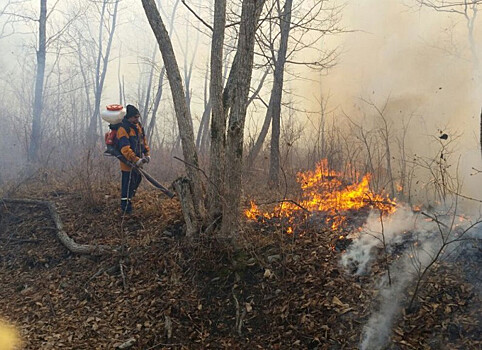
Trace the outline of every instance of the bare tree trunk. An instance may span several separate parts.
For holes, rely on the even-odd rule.
[[[162,96],[163,90],[163,86],[165,70],[165,66],[163,66],[160,73],[156,94],[153,105],[151,116],[149,123],[148,124],[146,120],[146,125],[148,125],[147,130],[147,134],[148,140],[151,140],[153,135],[156,124],[157,118],[157,114]],[[177,0],[173,7],[171,18],[169,25],[169,35],[171,35],[174,28],[174,20],[176,11],[180,0]],[[158,3],[160,4],[160,0]]]
[[[148,117],[150,101],[152,86],[154,74],[154,63],[158,50],[155,46],[152,55],[150,65],[151,63],[151,67],[148,79],[148,83],[147,88],[144,104],[142,114],[143,112],[143,119],[146,123],[147,125],[147,117]]]
[[[264,142],[270,126],[272,117],[274,98],[273,100],[273,96],[274,88],[271,92],[270,99],[264,121],[260,132],[256,140],[247,157],[247,165],[249,169],[252,166],[262,148]],[[261,81],[260,85],[257,90],[256,95],[254,93],[250,100],[254,99],[259,92],[270,69],[267,69],[264,74]]]
[[[240,205],[242,182],[243,139],[248,97],[251,80],[253,63],[255,34],[259,17],[264,4],[264,0],[243,0],[240,28],[236,55],[232,69],[236,69],[233,93],[233,103],[229,117],[229,123],[227,132],[225,178],[224,177],[225,189],[225,201],[223,201],[223,217],[221,233],[225,236],[233,237],[238,231],[239,227]]]
[[[102,46],[104,22],[104,15],[108,4],[108,0],[103,0],[101,15],[101,19],[99,25],[99,49],[97,58],[95,90],[94,110],[91,118],[89,128],[89,143],[91,144],[95,142],[97,138],[97,123],[100,122],[100,105],[103,88],[108,66],[110,53],[116,25],[118,6],[119,0],[115,0],[114,10],[111,16],[112,18],[112,24],[110,28],[108,41],[105,53],[102,50]]]
[[[203,134],[207,132],[210,119],[211,110],[212,106],[208,90],[210,86],[209,76],[210,72],[206,67],[206,73],[204,79],[204,111],[200,121],[200,126],[199,124],[198,132],[196,138],[196,147],[199,154],[202,154],[201,147],[201,142],[203,138]]]
[[[47,10],[47,0],[40,0],[39,32],[39,47],[36,54],[37,58],[37,68],[33,109],[32,131],[28,157],[30,161],[35,162],[38,160],[38,151],[41,141],[42,118],[43,102],[43,87],[45,74],[46,56],[46,32]]]
[[[197,146],[201,153],[205,154],[210,146],[210,134],[211,130],[210,125],[210,119],[212,111],[212,102],[209,95],[209,99],[205,102],[205,111],[204,111],[201,123],[202,125],[202,132],[200,136],[198,133],[199,140],[199,144]],[[228,55],[225,54],[224,61],[223,86],[226,79],[228,68]],[[206,84],[208,81],[206,78]],[[201,126],[200,129],[201,131]]]
[[[182,145],[184,159],[187,163],[186,170],[188,177],[191,182],[191,187],[194,203],[195,216],[197,220],[196,224],[199,228],[205,217],[205,211],[203,201],[203,190],[199,172],[198,171],[198,160],[195,146],[192,119],[188,109],[184,92],[181,76],[172,45],[167,31],[154,1],[152,0],[141,0],[149,22],[158,42],[166,69],[173,99]]]
[[[149,140],[153,138],[152,137],[156,123],[157,117],[157,113],[160,103],[162,96],[163,90],[164,76],[165,72],[165,68],[164,66],[161,70],[159,78],[158,85],[155,98],[150,120],[148,125],[147,132],[147,136]]]
[[[119,50],[119,55],[118,70],[117,75],[118,79],[119,97],[118,103],[122,105],[124,104],[123,93],[123,86],[121,76],[121,60],[122,54],[121,56],[122,49],[122,45]]]
[[[289,34],[291,23],[291,18],[292,0],[286,0],[283,13],[280,24],[281,32],[280,46],[274,72],[274,84],[270,101],[270,106],[272,106],[272,126],[269,175],[269,183],[278,187],[279,181],[280,157],[279,141],[280,137],[280,127],[281,123],[280,119],[281,109],[281,103],[284,79],[283,78]]]
[[[226,21],[226,0],[215,0],[214,22],[211,52],[211,74],[210,97],[212,108],[211,135],[210,164],[210,180],[208,194],[208,207],[210,219],[213,219],[222,213],[222,202],[224,178],[225,144],[226,121],[223,103],[223,79],[222,75],[224,35],[224,29]]]
[[[205,153],[206,149],[206,143],[207,139],[206,135],[207,135],[210,129],[209,127],[210,117],[212,110],[212,104],[210,100],[209,100],[205,106],[205,108],[201,119],[198,133],[196,141],[196,146],[201,155],[202,154]]]
[[[84,85],[84,92],[85,90],[87,109],[90,114],[92,112],[92,108],[89,91],[89,83],[87,75],[85,71],[84,66],[82,59],[82,50],[81,43],[80,39],[78,39],[77,46],[78,55],[79,67],[82,77]],[[87,124],[87,119],[86,117],[84,127],[84,129]]]
[[[192,97],[191,94],[191,82],[193,67],[199,42],[199,29],[195,32],[197,33],[194,45],[194,53],[188,66],[187,58],[188,46],[193,45],[192,40],[186,39],[185,43],[184,66],[184,75],[185,89],[186,101],[188,108],[190,114],[191,114],[191,110],[190,106]]]

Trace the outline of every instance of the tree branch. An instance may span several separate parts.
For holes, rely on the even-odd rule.
[[[202,23],[208,28],[212,31],[213,31],[213,27],[203,20],[190,6],[186,4],[185,0],[181,0],[181,1],[186,8]]]

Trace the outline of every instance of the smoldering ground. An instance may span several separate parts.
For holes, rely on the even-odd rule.
[[[435,262],[446,261],[460,257],[467,259],[478,254],[478,249],[472,249],[474,244],[482,239],[482,224],[481,217],[471,218],[464,214],[457,212],[457,203],[451,203],[444,207],[440,207],[430,213],[414,212],[407,206],[400,206],[396,212],[389,217],[384,218],[376,213],[372,213],[361,230],[352,235],[353,242],[341,259],[342,265],[349,271],[359,274],[365,274],[370,272],[371,263],[378,258],[377,253],[389,255],[392,262],[385,266],[386,272],[374,283],[379,292],[370,317],[364,327],[360,345],[360,349],[382,349],[386,345],[390,338],[393,325],[399,317],[402,308],[410,306],[423,278],[427,276],[430,268]]]

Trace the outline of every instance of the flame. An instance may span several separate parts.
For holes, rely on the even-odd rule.
[[[247,219],[255,220],[258,216],[261,216],[261,213],[254,201],[250,201],[250,209],[245,210],[244,213]]]
[[[349,183],[345,180],[343,174],[329,169],[327,160],[323,159],[317,165],[314,171],[301,172],[297,174],[297,181],[303,191],[302,197],[298,202],[290,201],[284,201],[279,204],[270,212],[261,212],[257,205],[251,200],[250,209],[245,211],[245,216],[251,220],[270,219],[274,217],[283,218],[288,218],[290,226],[290,234],[293,230],[294,216],[302,212],[304,216],[316,212],[322,212],[328,214],[326,221],[329,226],[334,230],[342,228],[346,221],[346,216],[341,214],[349,210],[357,210],[366,207],[373,207],[378,209],[384,213],[393,213],[396,209],[396,202],[385,196],[372,192],[369,186],[370,182],[370,174],[365,175],[359,182]]]
[[[413,211],[416,212],[420,212],[422,210],[422,206],[420,205],[413,205],[412,208]]]

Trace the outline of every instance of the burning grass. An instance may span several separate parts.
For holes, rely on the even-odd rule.
[[[326,226],[334,230],[342,230],[349,225],[350,212],[366,212],[365,209],[374,208],[385,214],[393,213],[396,209],[397,203],[387,195],[374,193],[370,188],[370,173],[360,178],[358,173],[353,181],[349,181],[343,173],[337,172],[329,168],[327,160],[323,159],[317,165],[315,170],[297,173],[297,181],[302,191],[301,197],[298,201],[290,200],[283,200],[270,211],[261,211],[255,202],[251,201],[250,208],[245,211],[245,217],[251,220],[266,223],[278,219],[283,222],[286,233],[290,234],[299,231],[299,226],[306,223],[306,219],[315,217]]]

